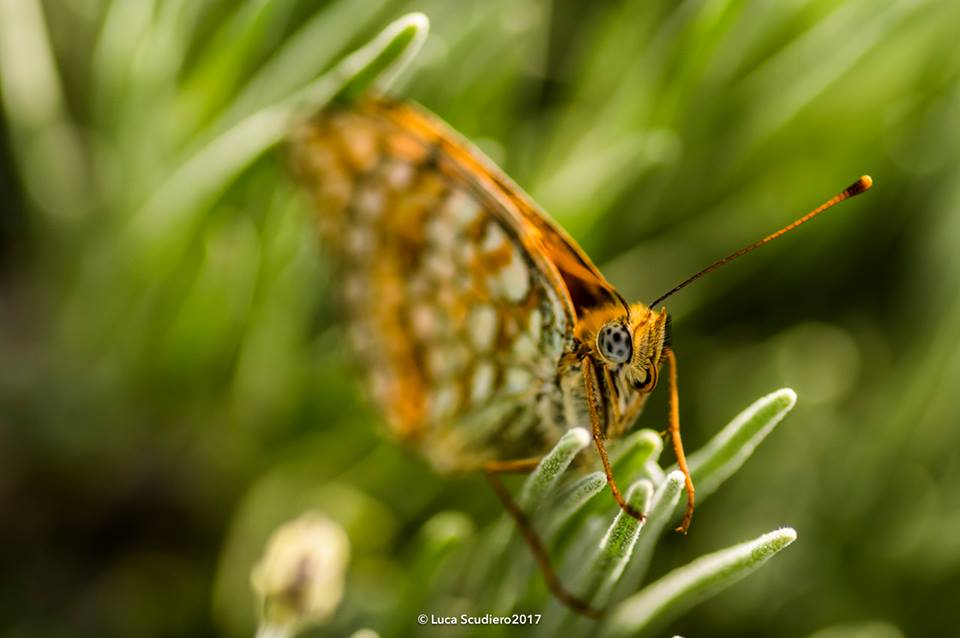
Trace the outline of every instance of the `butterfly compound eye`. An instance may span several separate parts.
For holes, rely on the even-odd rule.
[[[602,328],[598,334],[597,339],[597,345],[602,356],[611,361],[617,363],[625,363],[630,360],[632,353],[632,344],[630,334],[626,327],[618,323],[609,323]]]

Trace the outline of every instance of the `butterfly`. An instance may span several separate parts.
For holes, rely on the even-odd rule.
[[[870,186],[868,176],[794,224],[704,269],[649,305],[624,299],[573,239],[483,154],[435,116],[409,102],[370,96],[351,103],[332,105],[299,126],[290,139],[294,170],[313,201],[320,233],[339,256],[345,312],[350,339],[368,378],[368,384],[393,434],[413,446],[441,472],[486,469],[488,474],[532,467],[572,427],[586,427],[591,433],[615,501],[628,513],[642,519],[622,498],[607,458],[604,442],[630,431],[667,362],[670,382],[670,434],[678,464],[686,478],[687,507],[679,530],[686,532],[693,514],[695,491],[685,460],[680,433],[676,359],[670,343],[669,316],[659,302],[688,283]],[[540,562],[550,586],[561,600],[587,613],[591,609],[551,581],[550,565]],[[499,484],[493,484],[522,529],[530,526]]]

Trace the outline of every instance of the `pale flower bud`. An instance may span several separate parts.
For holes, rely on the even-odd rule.
[[[251,583],[261,602],[261,635],[290,635],[309,625],[323,623],[331,616],[342,598],[345,573],[349,558],[349,541],[345,532],[339,525],[320,513],[309,512],[296,519],[286,523],[274,531],[267,543],[264,555],[252,571]]]

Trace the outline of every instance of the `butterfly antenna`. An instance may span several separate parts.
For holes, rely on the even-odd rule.
[[[672,295],[695,281],[719,268],[727,263],[740,257],[794,229],[839,203],[845,200],[860,194],[871,188],[873,181],[870,176],[865,175],[835,196],[810,212],[775,232],[717,261],[683,281],[673,288],[650,303],[648,307],[653,308]]]

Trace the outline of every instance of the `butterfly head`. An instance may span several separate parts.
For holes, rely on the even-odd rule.
[[[590,349],[594,359],[611,371],[625,386],[644,393],[651,392],[657,382],[663,348],[667,339],[668,319],[666,308],[658,312],[638,303],[625,308],[600,312],[583,319],[581,339]]]

